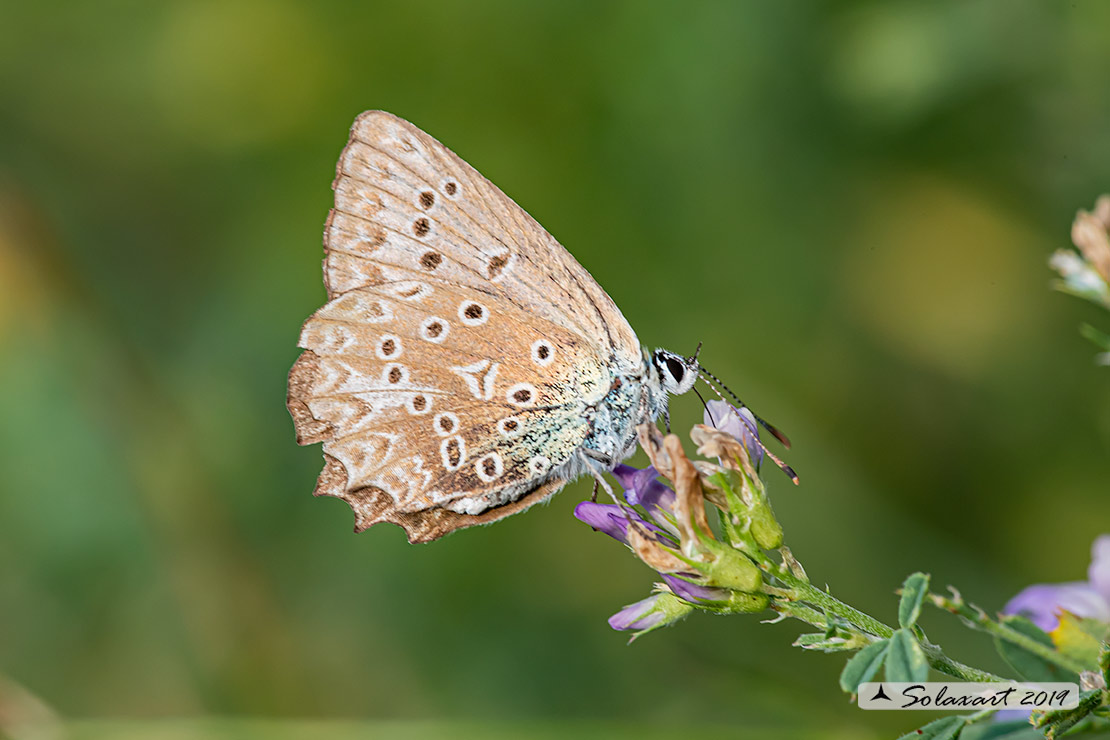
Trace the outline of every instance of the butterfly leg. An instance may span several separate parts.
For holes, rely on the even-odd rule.
[[[591,503],[597,503],[597,497],[599,485],[595,478],[592,491],[590,499]]]
[[[595,478],[593,494],[591,500],[596,502],[597,490],[600,485],[618,506],[626,519],[628,526],[635,529],[645,540],[654,537],[629,503],[615,495],[611,487],[603,476],[603,472],[610,470],[614,466],[611,458],[592,450],[586,449],[579,449],[579,460]]]
[[[596,469],[591,467],[591,472],[595,479],[595,485],[600,484],[600,487],[615,501],[618,501],[609,483],[606,481],[601,472]]]
[[[589,472],[595,479],[594,496],[599,485],[616,503],[621,503],[615,495],[608,481],[604,478],[603,473],[609,471],[613,466],[612,460],[607,456],[594,450],[586,449],[580,449],[577,454],[579,462],[585,470]]]

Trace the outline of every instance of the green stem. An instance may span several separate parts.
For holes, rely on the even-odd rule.
[[[1033,726],[1039,729],[1047,729],[1046,738],[1057,738],[1091,714],[1096,709],[1101,706],[1104,700],[1103,692],[1098,689],[1086,692],[1081,692],[1078,705],[1075,709],[1050,711],[1039,716],[1034,714]]]
[[[784,617],[790,617],[823,631],[828,631],[830,626],[828,615],[802,603],[784,600],[771,601],[770,607]],[[857,650],[867,646],[876,639],[872,636],[857,630],[846,624],[838,624],[836,637],[841,640],[838,650]]]
[[[763,571],[787,587],[786,593],[774,594],[779,590],[768,584],[766,592],[779,601],[776,610],[820,628],[827,628],[827,613],[838,617],[846,623],[851,630],[871,638],[888,639],[896,633],[893,628],[835,598],[793,573],[788,562],[777,563],[769,558],[747,528],[735,526],[726,512],[722,512],[722,523],[728,542],[758,565]],[[965,681],[978,682],[1008,682],[1005,678],[972,667],[954,660],[945,655],[940,646],[927,642],[922,637],[919,641],[931,667],[938,671]],[[726,495],[730,512],[745,511],[748,507],[739,498],[723,475],[717,482]]]
[[[786,616],[794,618],[804,622],[816,628],[824,630],[828,628],[827,619],[826,614],[803,604],[798,602],[778,602],[772,601],[771,608]]]
[[[1065,655],[1025,634],[1003,624],[994,621],[981,609],[965,602],[961,599],[952,599],[936,594],[929,594],[929,600],[936,606],[959,616],[973,627],[1018,646],[1048,662],[1075,673],[1081,673],[1088,668]]]
[[[778,578],[788,585],[796,598],[822,608],[830,613],[842,618],[862,631],[881,638],[890,638],[894,632],[893,628],[846,604],[808,583],[801,580],[790,574],[780,572],[776,574]]]
[[[827,593],[797,578],[791,574],[784,574],[780,571],[775,575],[789,586],[795,600],[807,602],[843,619],[851,625],[864,632],[880,638],[890,638],[894,633],[894,629],[874,618],[844,603]],[[923,642],[922,646],[931,667],[938,671],[965,681],[978,682],[1008,682],[1009,680],[991,673],[977,669],[949,658],[938,645]]]
[[[947,657],[939,646],[931,643],[924,643],[922,647],[932,667],[938,671],[965,681],[974,682],[989,682],[1008,683],[1012,680],[972,667]]]
[[[992,708],[987,708],[965,716],[968,724],[969,725],[976,723],[993,715],[999,710]]]

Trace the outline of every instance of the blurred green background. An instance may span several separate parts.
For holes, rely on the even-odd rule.
[[[891,737],[923,715],[859,713],[835,687],[843,659],[790,648],[801,626],[699,615],[628,647],[605,617],[648,593],[653,575],[620,547],[571,518],[591,484],[580,480],[543,508],[426,546],[408,546],[400,529],[385,525],[355,537],[345,503],[311,498],[320,449],[296,447],[283,396],[300,324],[323,300],[320,241],[336,159],[357,112],[380,107],[410,120],[458,152],[542,222],[610,292],[646,344],[688,352],[701,340],[706,364],[792,437],[800,488],[771,471],[771,493],[793,549],[814,578],[854,605],[891,620],[896,586],[917,568],[993,610],[1029,582],[1082,579],[1094,536],[1110,529],[1110,382],[1075,328],[1098,311],[1048,289],[1047,255],[1067,244],[1072,216],[1110,186],[1110,4],[1099,0],[924,0],[920,2],[467,2],[371,3],[205,0],[194,2],[5,3],[0,11],[0,342],[0,719],[14,735],[24,717],[52,713],[88,736],[148,737],[160,730],[318,737],[532,734],[690,732],[705,726],[733,737]],[[923,625],[957,658],[1000,670],[989,644],[933,612]],[[678,428],[700,417],[692,395],[673,405]]]

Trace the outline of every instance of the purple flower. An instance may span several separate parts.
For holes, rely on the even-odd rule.
[[[673,525],[665,518],[674,516],[675,492],[657,478],[656,468],[637,469],[626,465],[620,465],[612,472],[624,489],[626,499],[630,504],[642,506],[655,521],[648,520],[629,507],[585,501],[575,507],[574,514],[579,520],[629,546],[633,546],[629,536],[629,525],[637,525],[641,534],[646,530],[655,536],[656,542],[668,548],[677,547],[675,543],[656,522],[673,531]],[[670,589],[671,594],[661,593],[627,606],[609,619],[610,625],[617,630],[648,630],[677,618],[669,613],[676,608],[663,598],[676,596],[686,602],[721,601],[729,599],[728,590],[704,587],[671,573],[660,573]],[[699,574],[691,572],[690,577],[696,578]]]
[[[664,612],[656,608],[661,600],[662,594],[657,594],[625,607],[608,619],[609,625],[615,630],[623,631],[632,630],[647,630],[660,625],[666,617]]]
[[[660,541],[670,543],[662,535],[662,530],[651,522],[644,520],[636,511],[613,504],[604,504],[588,501],[580,502],[575,508],[574,515],[577,519],[629,546],[628,528],[630,523],[636,523],[655,534]]]
[[[574,516],[594,529],[602,532],[628,545],[627,531],[628,521],[632,514],[626,514],[619,506],[611,504],[604,504],[588,501],[584,501],[575,506]]]
[[[612,472],[624,490],[624,495],[629,504],[642,506],[656,522],[668,528],[667,515],[672,514],[675,502],[675,493],[670,487],[658,480],[658,472],[652,465],[642,470],[621,463]]]
[[[667,574],[661,575],[673,593],[688,602],[711,601],[728,601],[730,594],[727,590],[700,586],[675,575]]]
[[[640,560],[661,575],[666,584],[657,584],[657,594],[622,609],[608,620],[613,629],[643,632],[673,623],[699,606],[712,606],[711,602],[726,602],[730,609],[739,609],[751,602],[753,611],[766,607],[766,596],[761,592],[762,580],[760,569],[738,550],[717,542],[707,520],[705,497],[698,468],[687,458],[677,437],[663,437],[655,427],[648,427],[648,441],[642,443],[653,465],[643,470],[620,464],[612,473],[623,490],[625,503],[605,504],[589,501],[577,504],[574,513],[577,519],[627,545]],[[710,433],[734,455],[741,454],[729,433],[716,430]],[[660,480],[659,469],[665,469],[674,488]],[[747,420],[737,420],[739,434],[751,433],[742,428]]]
[[[1020,614],[1026,616],[1044,631],[1051,631],[1058,627],[1060,610],[1066,610],[1078,616],[1110,623],[1110,534],[1097,537],[1092,547],[1092,559],[1088,572],[1088,581],[1056,584],[1038,584],[1026,588],[1007,603],[1003,610],[1003,614]]]
[[[729,434],[745,445],[753,465],[758,468],[764,456],[764,450],[759,441],[757,423],[752,412],[745,407],[737,408],[723,401],[709,401],[704,416],[704,423]]]

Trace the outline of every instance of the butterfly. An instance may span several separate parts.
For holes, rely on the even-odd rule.
[[[462,528],[495,521],[546,499],[578,476],[608,472],[636,450],[636,426],[666,413],[668,396],[691,390],[700,373],[697,358],[642,347],[626,318],[590,274],[522,208],[445,146],[409,122],[382,111],[369,111],[357,117],[337,166],[334,206],[325,224],[323,272],[328,301],[304,323],[298,344],[303,351],[289,373],[287,403],[300,445],[322,443],[325,464],[313,493],[345,499],[355,513],[357,532],[383,521],[403,526],[410,542],[430,541]]]

